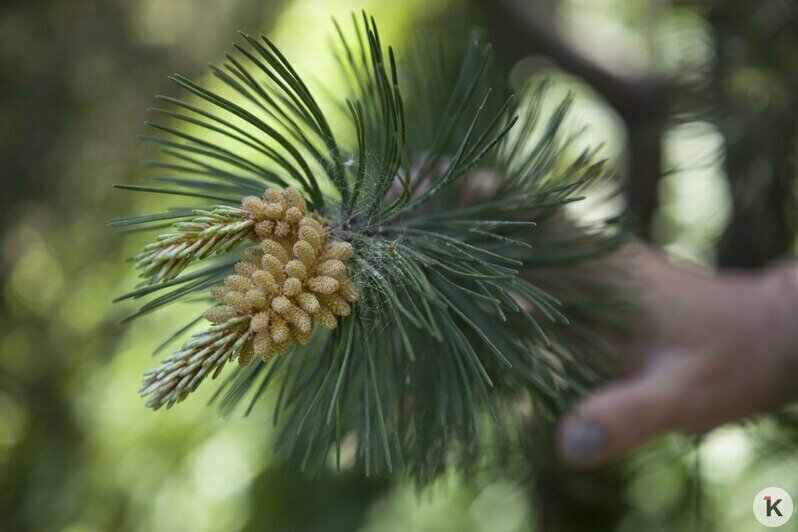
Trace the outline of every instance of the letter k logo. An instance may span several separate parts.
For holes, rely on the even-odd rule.
[[[782,502],[782,499],[777,499],[774,503],[771,496],[766,496],[762,498],[766,501],[766,514],[769,518],[774,512],[780,517],[784,516],[783,515],[777,506]]]
[[[789,494],[782,488],[771,486],[760,491],[753,499],[753,513],[757,521],[761,524],[767,527],[780,527],[789,521],[793,513],[793,501]]]

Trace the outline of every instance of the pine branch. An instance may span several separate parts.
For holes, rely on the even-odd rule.
[[[147,406],[157,410],[164,405],[168,408],[181,401],[197,388],[208,375],[215,379],[227,363],[240,354],[250,336],[248,319],[243,318],[233,318],[193,336],[181,349],[164,360],[159,367],[146,373],[139,393],[143,396],[150,396],[147,402]]]
[[[257,221],[253,214],[243,209],[232,208],[223,206],[216,206],[208,210],[196,210],[192,213],[196,216],[189,221],[178,222],[173,226],[178,232],[160,234],[156,241],[144,247],[143,251],[134,257],[134,267],[141,272],[141,276],[148,278],[151,283],[174,279],[190,262],[229,250],[253,233]]]
[[[148,283],[119,299],[150,298],[131,319],[196,295],[218,303],[204,315],[214,325],[198,334],[144,379],[142,391],[154,409],[183,400],[209,374],[218,374],[229,360],[240,362],[217,391],[217,402],[226,413],[247,399],[251,408],[266,389],[277,388],[275,414],[277,451],[306,471],[321,471],[333,460],[339,465],[343,437],[356,439],[358,460],[368,474],[405,469],[426,482],[455,460],[464,467],[478,458],[482,432],[503,434],[520,424],[519,399],[526,398],[536,414],[554,416],[569,398],[597,380],[607,351],[591,325],[611,322],[616,313],[609,300],[579,298],[581,292],[569,289],[573,268],[618,248],[627,235],[609,223],[578,230],[564,220],[564,208],[610,177],[593,150],[572,151],[579,136],[564,133],[570,98],[550,111],[544,104],[545,87],[529,87],[515,98],[495,82],[490,48],[474,36],[461,54],[417,52],[404,70],[392,48],[383,48],[375,22],[364,15],[353,19],[352,38],[336,23],[340,40],[337,58],[350,91],[335,104],[349,123],[333,121],[291,64],[268,39],[242,35],[247,44],[212,71],[225,88],[215,92],[179,76],[171,78],[193,96],[192,102],[162,97],[179,110],[155,110],[176,123],[155,126],[163,137],[152,138],[172,160],[150,164],[166,174],[153,177],[176,188],[125,186],[139,191],[166,193],[225,203],[117,220],[112,225],[148,228],[175,219],[174,231],[161,235],[134,259]],[[199,260],[210,264],[191,269]]]

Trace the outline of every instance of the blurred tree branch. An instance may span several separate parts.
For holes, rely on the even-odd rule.
[[[614,71],[581,52],[558,33],[553,15],[531,3],[520,0],[481,0],[496,30],[491,38],[504,57],[516,60],[532,53],[544,54],[554,60],[565,70],[585,80],[614,108],[625,124],[628,136],[629,169],[628,196],[630,207],[643,237],[648,237],[652,218],[657,206],[657,185],[661,172],[661,140],[669,103],[670,86],[664,79]]]

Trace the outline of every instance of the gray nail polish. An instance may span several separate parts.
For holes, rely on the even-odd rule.
[[[603,448],[607,442],[607,437],[606,430],[600,425],[594,422],[588,421],[577,421],[569,425],[565,431],[563,441],[563,457],[569,462],[579,465],[588,464]]]

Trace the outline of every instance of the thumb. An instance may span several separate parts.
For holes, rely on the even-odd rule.
[[[604,464],[620,457],[657,435],[677,427],[684,395],[678,381],[650,374],[608,386],[598,391],[578,405],[575,413],[561,422],[558,431],[558,447],[561,457],[569,464],[580,467],[591,467]]]

